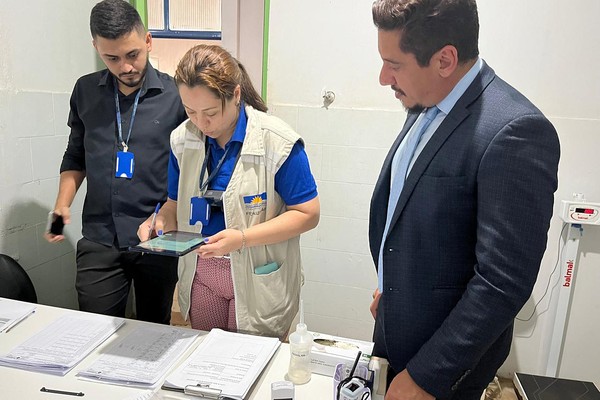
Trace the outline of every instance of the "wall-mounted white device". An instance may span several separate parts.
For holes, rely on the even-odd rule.
[[[569,314],[570,305],[577,269],[577,260],[579,243],[584,231],[583,225],[600,225],[600,203],[586,202],[582,193],[573,193],[573,200],[562,200],[563,208],[561,217],[568,226],[564,247],[561,252],[561,266],[558,290],[558,296],[548,351],[548,361],[546,367],[546,376],[558,377],[560,372],[560,366]]]
[[[587,202],[563,200],[563,209],[561,217],[566,223],[577,224],[585,224],[600,225],[600,203],[589,203]]]

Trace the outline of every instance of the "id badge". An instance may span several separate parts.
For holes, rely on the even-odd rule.
[[[134,169],[134,155],[130,152],[121,151],[117,152],[116,165],[116,170],[115,177],[122,178],[131,179],[133,175]]]
[[[211,209],[210,205],[207,200],[203,197],[192,197],[190,207],[190,220],[189,224],[193,226],[199,222],[203,225],[207,225],[210,219],[210,213]]]

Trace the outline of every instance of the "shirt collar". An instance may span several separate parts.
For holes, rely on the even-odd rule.
[[[452,109],[458,100],[465,92],[482,68],[483,64],[483,60],[479,57],[474,64],[470,69],[461,79],[455,86],[452,90],[437,106],[443,113],[447,115]]]
[[[239,108],[240,109],[238,118],[231,140],[226,144],[226,148],[230,143],[235,142],[243,143],[245,136],[246,132],[247,120],[247,116],[245,110],[244,104],[245,103],[241,102]],[[208,141],[210,145],[219,147],[215,139],[209,137]]]

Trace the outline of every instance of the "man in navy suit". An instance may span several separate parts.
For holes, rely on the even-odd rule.
[[[374,21],[378,31],[378,45],[383,64],[380,75],[380,83],[391,88],[408,112],[407,120],[384,162],[371,202],[369,238],[372,255],[378,270],[379,283],[370,309],[375,318],[374,354],[387,358],[392,369],[386,399],[432,399],[477,400],[510,351],[514,318],[531,294],[546,246],[548,229],[553,210],[553,194],[557,187],[557,172],[560,149],[555,129],[539,110],[521,94],[498,77],[478,55],[478,15],[475,0],[376,0],[372,8]]]

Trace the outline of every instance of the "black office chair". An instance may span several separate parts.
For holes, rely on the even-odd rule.
[[[0,297],[35,303],[37,302],[37,297],[35,289],[31,280],[26,272],[19,263],[9,256],[4,254],[0,254]]]

